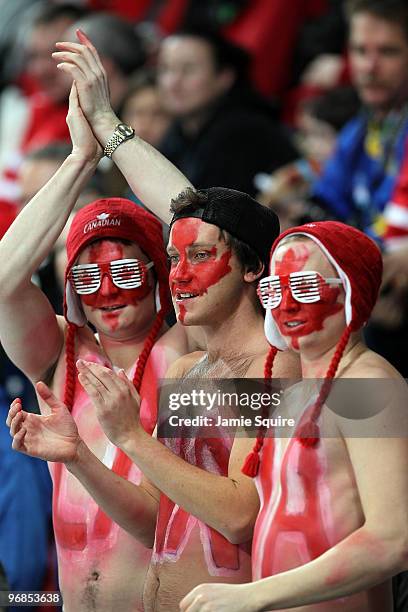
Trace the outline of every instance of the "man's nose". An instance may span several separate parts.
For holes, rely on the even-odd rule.
[[[295,312],[299,310],[300,304],[293,297],[290,288],[286,286],[282,288],[282,297],[280,305],[280,309],[287,311]]]
[[[190,280],[192,276],[190,266],[187,260],[181,257],[174,269],[172,274],[173,280],[180,282],[186,282]]]
[[[100,290],[100,294],[104,296],[112,295],[116,295],[118,293],[118,289],[114,283],[113,282],[109,273],[106,272],[102,274],[102,276]]]
[[[378,55],[375,53],[367,53],[364,57],[362,61],[362,68],[366,74],[368,74],[372,75],[376,73],[378,65]]]
[[[181,79],[182,75],[180,70],[174,69],[168,71],[160,77],[159,83],[164,93],[165,93],[169,90],[173,90],[180,86]]]

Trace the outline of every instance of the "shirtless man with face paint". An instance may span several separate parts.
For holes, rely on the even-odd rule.
[[[80,374],[79,380],[92,399],[101,425],[111,441],[128,455],[157,489],[149,489],[154,498],[160,491],[153,555],[146,582],[144,600],[145,609],[167,612],[178,609],[180,599],[194,586],[205,580],[241,583],[250,579],[250,541],[258,504],[255,487],[250,479],[240,473],[241,463],[251,446],[251,441],[240,439],[233,443],[221,438],[208,442],[188,439],[159,442],[146,434],[134,409],[139,402],[133,387],[123,374],[115,375],[109,370],[82,358],[77,364]],[[279,231],[276,217],[245,194],[221,188],[213,188],[199,192],[181,190],[173,202],[174,212],[168,252],[171,260],[170,285],[179,321],[187,328],[200,325],[204,328],[208,349],[206,353],[195,352],[173,364],[166,376],[175,378],[214,377],[262,377],[264,361],[268,346],[263,335],[263,317],[257,305],[255,282],[261,275],[273,237]],[[154,209],[159,198],[147,198],[142,192],[147,176],[158,195],[162,181],[169,173],[168,166],[160,155],[135,137],[117,148],[113,158],[143,201]],[[72,52],[62,54],[65,68],[74,75],[81,105],[98,139],[105,140],[106,124],[113,129],[118,122],[111,110],[104,118],[100,134],[98,126],[99,112],[93,114],[88,110],[95,104],[91,87],[107,87],[103,79],[88,87],[87,82],[90,61],[100,70],[99,58],[87,39],[80,33],[83,45],[65,44]],[[41,429],[41,417],[27,421],[17,401],[9,412],[15,448],[35,454],[49,454],[48,439],[36,445]],[[55,422],[55,434],[74,450],[69,457],[69,469],[83,482],[91,477],[88,472],[89,458],[77,433],[69,435]],[[296,360],[288,355],[277,358],[276,375],[289,377],[297,375]],[[136,537],[153,545],[153,533],[140,522],[130,527]],[[137,502],[134,491],[132,500],[141,517],[146,501],[142,494]],[[113,505],[119,501],[114,497],[104,509],[117,518]],[[60,402],[55,408],[56,415],[65,412]],[[155,210],[163,216],[160,201]],[[232,211],[227,223],[225,219],[228,210]],[[113,417],[120,409],[121,419]],[[241,340],[245,329],[245,346]]]
[[[134,415],[135,398],[133,393],[126,399],[127,384],[102,367],[83,362],[79,364],[80,380],[96,405],[101,425],[109,438],[132,458],[145,475],[161,492],[156,529],[154,551],[145,586],[145,610],[177,611],[180,600],[191,587],[203,580],[236,582],[241,583],[250,579],[250,543],[255,517],[258,510],[257,494],[252,482],[240,472],[242,462],[253,442],[244,438],[228,439],[220,428],[209,438],[193,438],[186,433],[183,438],[156,440],[146,436],[133,417],[115,424],[113,418],[118,406]],[[180,359],[171,367],[166,376],[188,382],[192,379],[244,377],[253,378],[262,377],[267,347],[262,332],[263,318],[256,306],[254,281],[261,274],[263,255],[268,255],[270,240],[268,232],[277,232],[277,220],[265,209],[245,194],[228,189],[212,188],[195,192],[188,190],[172,201],[173,217],[168,248],[171,263],[170,286],[178,318],[185,326],[201,325],[206,336],[207,351],[193,353]],[[277,361],[277,375],[288,376],[297,373],[281,355]],[[239,219],[233,237],[228,230]],[[242,343],[242,330],[246,330],[245,344]]]
[[[255,478],[261,504],[255,527],[252,553],[253,583],[242,585],[200,585],[184,598],[180,606],[181,612],[228,611],[241,612],[295,609],[304,612],[330,612],[337,610],[352,612],[391,612],[393,608],[390,577],[407,568],[407,562],[408,440],[403,430],[406,403],[398,404],[393,391],[406,386],[397,371],[381,357],[366,348],[362,342],[361,328],[369,317],[376,300],[381,281],[382,264],[380,251],[369,238],[354,228],[335,222],[319,222],[293,228],[281,235],[273,245],[269,277],[260,281],[259,294],[266,311],[265,332],[271,347],[270,368],[277,349],[291,347],[300,353],[303,378],[324,379],[319,390],[314,381],[303,382],[287,390],[282,415],[290,415],[297,422],[290,437],[265,437],[262,431],[243,471]],[[369,430],[327,408],[325,402],[331,393],[333,377],[391,379],[389,403],[383,404]],[[355,415],[364,398],[360,395],[353,406]]]
[[[131,461],[113,446],[101,429],[92,403],[76,381],[75,360],[80,358],[124,369],[133,380],[142,397],[142,424],[150,434],[154,428],[156,383],[176,358],[198,347],[180,323],[167,332],[162,320],[169,304],[167,265],[160,221],[131,202],[117,198],[98,201],[82,209],[75,218],[67,242],[70,274],[66,278],[65,318],[56,316],[41,290],[31,282],[31,276],[53,247],[80,193],[101,158],[101,150],[79,108],[75,86],[71,92],[68,120],[74,149],[54,176],[23,210],[0,243],[1,278],[0,301],[0,326],[2,343],[9,356],[35,384],[47,425],[42,439],[53,443],[43,458],[59,462],[50,464],[54,485],[54,523],[58,553],[60,587],[63,595],[65,612],[109,612],[116,606],[123,612],[142,610],[142,590],[151,553],[151,540],[156,521],[157,499],[147,484],[137,488],[130,483],[141,483],[141,473]],[[57,419],[71,443],[77,430],[81,433],[87,468],[81,484],[68,469],[75,449],[53,433],[52,425],[58,396],[67,406]],[[160,173],[162,207],[167,209],[169,200],[189,184],[177,170],[168,165],[166,178]],[[144,524],[144,539],[141,543],[123,529],[132,530],[139,522]],[[110,512],[113,497],[119,503],[111,514],[114,522],[101,511]],[[98,332],[98,340],[86,324],[89,320]],[[141,496],[143,500],[143,516],[139,514]]]

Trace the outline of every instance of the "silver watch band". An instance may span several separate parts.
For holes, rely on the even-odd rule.
[[[115,132],[105,145],[104,151],[104,155],[109,158],[111,158],[113,153],[120,144],[126,140],[125,136],[116,132]]]

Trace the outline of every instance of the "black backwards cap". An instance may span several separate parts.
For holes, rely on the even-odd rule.
[[[196,217],[207,223],[212,224],[227,232],[247,245],[259,256],[267,270],[269,261],[269,255],[272,244],[281,231],[278,217],[273,211],[262,205],[247,194],[233,189],[218,187],[205,188],[196,192],[207,197],[207,201],[203,207],[198,208],[194,205],[187,206],[174,214],[169,227],[176,221],[183,218]]]

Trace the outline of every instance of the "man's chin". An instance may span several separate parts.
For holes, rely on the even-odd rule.
[[[360,99],[364,105],[370,108],[374,111],[381,112],[386,112],[393,106],[393,102],[389,98],[388,96],[384,95],[384,92],[368,91],[361,90],[360,95]]]
[[[203,323],[197,315],[197,314],[184,310],[184,312],[180,309],[177,315],[177,320],[184,326],[190,326],[199,325],[203,324]]]

